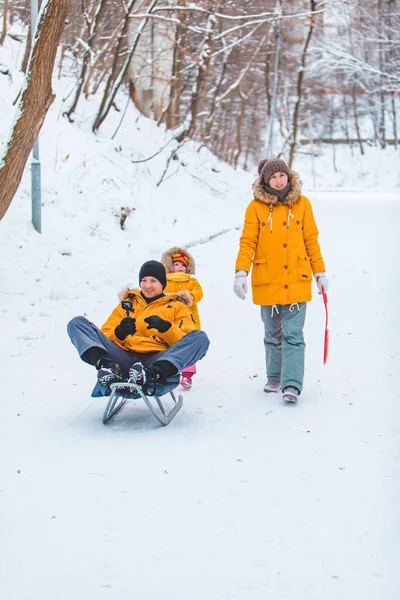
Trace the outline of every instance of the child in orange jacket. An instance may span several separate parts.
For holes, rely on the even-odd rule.
[[[178,247],[173,247],[163,253],[161,261],[166,270],[167,276],[167,284],[165,289],[165,293],[172,293],[179,294],[191,312],[192,318],[195,325],[196,329],[201,329],[199,314],[197,304],[203,297],[203,290],[198,280],[194,277],[195,271],[195,262],[192,256],[188,251]],[[183,388],[190,389],[192,385],[192,378],[196,371],[196,364],[184,368],[181,375],[181,384]]]

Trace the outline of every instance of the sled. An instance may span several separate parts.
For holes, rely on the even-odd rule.
[[[111,392],[101,421],[105,424],[121,409],[129,398],[129,394],[133,394],[137,393],[139,396],[130,399],[137,399],[142,398],[154,417],[158,420],[161,425],[165,426],[169,424],[181,408],[184,400],[180,394],[177,400],[172,390],[169,393],[175,403],[173,407],[168,413],[159,396],[155,396],[147,397],[140,386],[132,383],[124,382],[115,383],[110,386]],[[121,392],[122,388],[128,393],[128,397],[124,396]],[[154,398],[155,403],[151,402],[150,398]]]

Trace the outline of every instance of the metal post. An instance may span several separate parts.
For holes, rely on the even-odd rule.
[[[35,143],[33,148],[31,166],[31,195],[32,217],[32,222],[35,229],[41,234],[41,167],[39,157],[39,137]],[[33,50],[33,45],[38,15],[38,0],[31,0],[31,46]]]
[[[270,158],[273,156],[274,128],[276,111],[277,97],[277,91],[279,72],[279,64],[280,42],[280,21],[277,25],[276,34],[275,38],[276,42],[274,76],[273,91],[271,111],[269,127],[269,131],[267,153],[267,157]]]
[[[269,128],[269,132],[267,146],[267,158],[273,158],[274,128],[277,99],[277,92],[279,72],[279,58],[281,42],[280,35],[280,17],[282,12],[279,0],[277,1],[276,11],[278,14],[278,18],[275,27],[275,40],[276,44],[275,51],[275,58],[274,75],[273,90]]]

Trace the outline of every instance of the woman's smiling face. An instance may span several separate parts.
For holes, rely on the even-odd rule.
[[[286,173],[281,172],[277,172],[270,178],[269,182],[269,186],[273,189],[280,190],[284,188],[285,188],[288,183],[288,177]]]

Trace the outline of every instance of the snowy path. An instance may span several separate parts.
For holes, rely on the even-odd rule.
[[[263,394],[264,370],[261,320],[249,297],[242,303],[231,291],[238,236],[237,230],[193,249],[206,296],[200,307],[204,327],[213,343],[199,370],[194,389],[185,395],[184,407],[168,428],[160,428],[144,406],[129,404],[107,427],[100,422],[105,402],[89,398],[94,371],[80,363],[63,330],[72,310],[67,302],[53,311],[48,305],[39,319],[41,333],[29,341],[16,334],[11,314],[2,314],[8,353],[3,352],[1,452],[8,460],[1,463],[0,597],[6,600],[106,600],[231,600],[394,600],[398,598],[400,486],[399,481],[400,418],[398,377],[400,364],[398,343],[400,291],[398,277],[400,204],[382,197],[378,203],[339,199],[330,196],[313,202],[330,279],[331,343],[328,366],[322,367],[324,312],[319,296],[309,306],[306,328],[307,362],[305,389],[298,406],[283,406],[279,397]],[[221,268],[212,276],[208,265],[217,263]],[[114,296],[102,297],[111,310]]]

